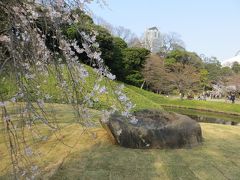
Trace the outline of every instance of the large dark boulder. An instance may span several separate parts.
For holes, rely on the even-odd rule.
[[[203,138],[202,137],[201,127],[197,122],[186,116],[175,113],[170,113],[162,111],[154,110],[142,110],[134,113],[134,114],[138,121],[132,121],[125,117],[117,113],[112,114],[107,122],[102,123],[102,124],[108,132],[111,137],[115,139],[118,144],[124,147],[133,148],[171,148],[192,147],[197,145],[201,143]]]

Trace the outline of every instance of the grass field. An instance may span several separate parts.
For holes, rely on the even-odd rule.
[[[240,176],[240,126],[232,126],[201,123],[203,133],[204,141],[202,145],[192,149],[142,150],[123,148],[113,144],[108,137],[105,130],[101,128],[98,122],[101,114],[99,110],[103,107],[108,107],[108,100],[112,98],[102,97],[101,105],[99,109],[90,109],[92,121],[95,122],[95,126],[86,130],[79,125],[73,111],[69,105],[59,104],[47,104],[49,111],[54,111],[58,125],[61,127],[61,131],[55,132],[43,125],[37,124],[35,128],[42,136],[37,138],[31,134],[28,129],[25,129],[27,140],[29,140],[37,155],[34,160],[43,171],[39,175],[39,179],[132,179],[191,179],[208,179],[210,180],[215,179],[219,180],[224,179],[238,180]],[[136,105],[135,110],[147,108],[154,109],[162,109],[163,105],[189,108],[227,113],[232,114],[240,114],[240,105],[218,102],[214,102],[190,100],[184,100],[170,99],[132,86],[126,85],[124,90],[128,96]],[[2,127],[0,127],[0,179],[11,179],[10,173],[11,169],[10,158],[6,146],[5,133]],[[49,89],[53,90],[57,100],[58,94],[50,84]],[[11,107],[10,112],[14,113],[18,107]],[[47,140],[42,141],[41,137],[47,135]],[[118,85],[118,82],[112,82],[112,86]]]
[[[233,104],[225,102],[204,101],[194,100],[186,100],[174,99],[170,98],[141,89],[130,85],[126,85],[124,90],[130,99],[137,105],[135,109],[150,108],[158,109],[164,106],[169,106],[189,108],[210,111],[221,112],[231,114],[236,114],[240,115],[240,104]],[[61,103],[65,95],[63,95],[60,89],[56,88],[56,81],[54,71],[50,68],[54,72],[49,77],[47,83],[42,83],[41,87],[44,92],[48,92],[52,97],[52,103]],[[16,81],[15,83],[14,77],[7,76],[4,82],[0,81],[0,87],[1,85],[0,94],[3,90],[8,98],[15,93],[15,87]],[[94,108],[99,109],[109,108],[114,98],[112,94],[108,93],[107,95],[103,95],[99,97],[99,101]],[[88,71],[90,75],[87,79],[85,90],[89,90],[93,88],[96,78],[98,77],[91,67],[85,66]],[[110,81],[105,79],[100,83],[107,87],[110,91],[122,82]]]
[[[62,131],[62,140],[73,148],[68,147],[57,140],[55,136],[51,136],[46,143],[39,144],[38,151],[41,152],[41,164],[44,168],[41,177],[44,179],[117,179],[187,179],[191,180],[196,179],[225,179],[238,180],[240,176],[240,133],[239,135],[240,127],[226,126],[222,125],[206,124],[202,123],[201,126],[203,131],[204,143],[201,145],[192,149],[158,150],[160,149],[145,150],[129,149],[120,147],[116,145],[112,144],[105,131],[101,128],[90,129],[88,133],[81,134],[82,130],[77,126],[73,124],[65,127]],[[3,174],[3,169],[0,169],[1,174],[0,179],[8,179],[9,176]],[[92,137],[92,133],[96,133],[96,136]],[[4,161],[1,160],[1,168]]]
[[[61,167],[56,170],[50,179],[75,179],[76,177],[84,179],[187,179],[191,180],[196,179],[239,179],[240,175],[240,150],[240,140],[239,127],[224,126],[220,125],[201,124],[203,130],[204,142],[201,146],[191,149],[161,150],[137,150],[122,148],[112,144],[108,139],[106,133],[100,129],[96,130],[98,137],[95,141],[89,141],[91,145],[87,149],[83,148],[67,157]],[[85,147],[85,142],[80,142],[83,143],[80,147]]]
[[[223,113],[236,114],[240,115],[240,104],[233,104],[226,102],[203,101],[195,100],[187,100],[173,99],[149,92],[133,86],[128,86],[126,87],[130,89],[133,91],[137,94],[139,94],[146,97],[150,100],[155,103],[163,106],[182,107],[196,109],[208,111],[223,112]]]
[[[93,117],[96,124],[96,128],[91,128],[84,132],[82,128],[79,124],[74,123],[75,118],[69,105],[57,105],[53,105],[57,113],[57,117],[59,124],[62,128],[57,134],[54,133],[43,125],[38,125],[37,128],[41,130],[43,135],[47,135],[49,140],[41,142],[35,139],[33,146],[39,155],[35,160],[43,170],[40,176],[44,179],[138,179],[230,179],[239,179],[240,175],[240,126],[231,126],[201,123],[203,133],[204,141],[202,145],[192,149],[158,150],[160,149],[146,150],[140,150],[123,148],[113,144],[108,137],[104,129],[100,128],[98,122],[100,112],[91,109]],[[1,159],[0,168],[0,179],[10,179],[9,172],[11,168],[10,160],[7,151],[3,138],[0,135],[0,155]]]

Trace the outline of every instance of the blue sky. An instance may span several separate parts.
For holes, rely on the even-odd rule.
[[[181,35],[181,39],[185,42],[186,48],[188,50],[197,52],[199,54],[204,54],[208,56],[216,56],[221,61],[233,57],[238,50],[240,50],[240,0],[107,0],[108,7],[101,8],[95,4],[89,5],[94,14],[101,17],[114,26],[123,26],[130,29],[139,36],[142,35],[146,28],[156,26],[160,28],[160,31],[165,33],[170,32],[175,32]]]

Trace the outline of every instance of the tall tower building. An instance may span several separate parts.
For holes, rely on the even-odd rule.
[[[149,50],[153,53],[155,53],[159,52],[160,48],[162,45],[162,40],[160,32],[157,27],[153,27],[149,28],[145,31],[144,36],[144,47]]]

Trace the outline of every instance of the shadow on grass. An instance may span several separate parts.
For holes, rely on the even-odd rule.
[[[189,164],[184,161],[184,157],[182,157],[180,153],[183,150],[173,150],[169,149],[165,150],[153,149],[148,150],[134,149],[130,149],[121,147],[117,145],[110,144],[109,142],[99,142],[86,151],[77,152],[69,156],[65,161],[55,172],[51,177],[52,180],[57,179],[95,179],[99,180],[112,179],[127,179],[131,180],[160,179],[177,179],[181,178],[186,179],[198,179],[195,175],[189,168]],[[183,149],[187,153],[193,151],[190,149]]]
[[[240,146],[240,134],[237,133],[240,128],[234,127],[230,127],[218,125],[215,126],[204,124],[204,135],[205,141],[203,145],[190,149],[173,149],[161,150],[157,149],[147,150],[129,149],[110,144],[109,142],[97,143],[88,150],[72,154],[55,173],[50,179],[132,179],[130,180],[139,179],[137,180],[146,179],[182,179],[186,180],[203,179],[239,179],[240,175],[240,158],[239,160],[240,152],[239,150]]]
[[[90,150],[84,152],[76,153],[72,154],[67,160],[56,172],[50,179],[111,179],[150,179],[153,177],[157,177],[161,172],[156,172],[154,166],[155,158],[151,151],[147,150],[143,150],[127,149],[116,145],[99,144],[94,145]]]
[[[102,128],[97,130],[98,138],[94,140],[86,136],[82,136],[78,148],[66,157],[63,162],[53,173],[49,179],[65,179],[69,180],[74,179],[95,179],[99,180],[104,179],[128,179],[133,180],[164,179],[182,179],[186,180],[203,179],[230,179],[237,180],[240,176],[240,150],[240,140],[239,127],[235,127],[219,125],[201,124],[205,141],[202,146],[199,146],[192,149],[172,149],[162,150],[156,149],[148,150],[130,149],[124,148],[111,144],[109,139],[107,138],[106,133]],[[60,158],[61,154],[60,153],[55,158]],[[0,177],[0,179],[8,179],[10,178]],[[48,179],[44,177],[43,179]]]

